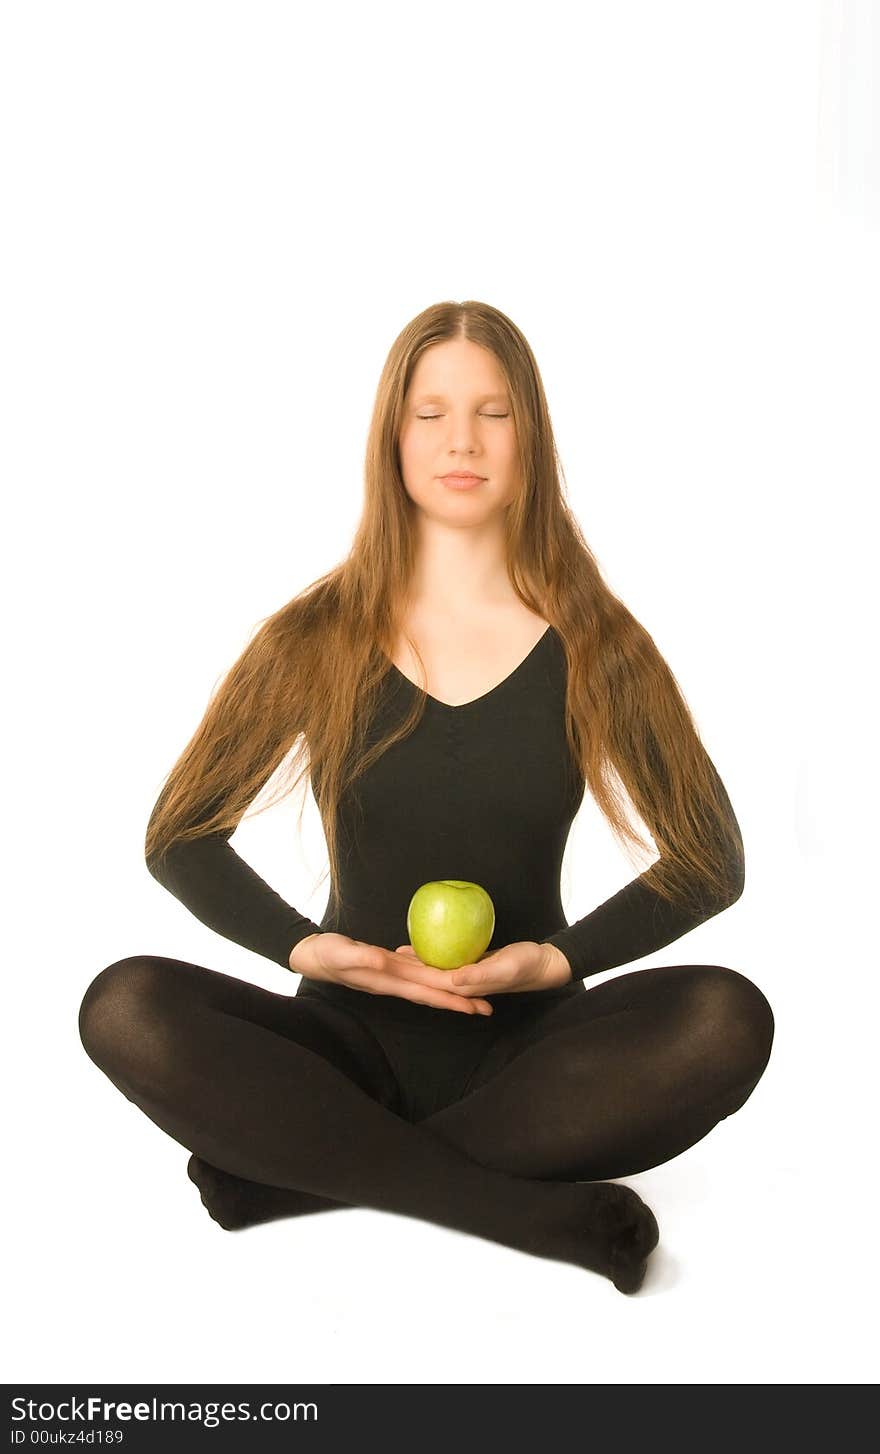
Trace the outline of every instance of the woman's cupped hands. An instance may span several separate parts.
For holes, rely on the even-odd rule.
[[[290,968],[305,978],[335,982],[374,995],[391,995],[436,1008],[459,1013],[492,1015],[492,1006],[486,995],[556,988],[572,979],[567,958],[553,944],[519,941],[485,954],[475,963],[464,964],[454,971],[437,969],[421,961],[411,944],[401,944],[394,951],[330,931],[304,937],[290,953]]]

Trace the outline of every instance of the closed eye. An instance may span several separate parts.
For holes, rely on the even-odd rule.
[[[509,414],[505,413],[506,414],[485,414],[481,417],[486,417],[494,419],[505,419],[509,417]],[[415,416],[419,419],[425,421],[436,420],[445,416],[440,415],[436,415],[434,416]]]

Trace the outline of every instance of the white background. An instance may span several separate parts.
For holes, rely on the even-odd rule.
[[[328,5],[151,3],[6,4],[2,21],[4,626],[6,659],[5,1210],[7,1378],[16,1380],[420,1382],[855,1382],[871,1380],[876,1218],[875,611],[880,202],[879,9],[867,3],[472,3]],[[355,1208],[226,1234],[209,1218],[185,1172],[188,1153],[122,1096],[83,1052],[76,1028],[81,995],[102,966],[136,952],[180,956],[289,994],[295,987],[280,968],[211,933],[148,875],[141,853],[147,817],[163,779],[255,625],[347,554],[361,509],[363,448],[378,375],[391,340],[415,313],[443,298],[486,300],[509,314],[532,342],[547,389],[570,501],[610,584],[651,632],[676,675],[731,796],[746,840],[747,891],[734,908],[639,964],[719,962],[751,975],[775,1008],[776,1037],[769,1069],[745,1107],[672,1162],[627,1180],[656,1211],[662,1239],[641,1294],[625,1298],[601,1277],[402,1216]],[[295,798],[241,826],[233,845],[290,903],[319,920],[328,895],[321,823],[310,797],[298,843]],[[633,874],[588,800],[571,834],[562,887],[569,920],[585,915]]]

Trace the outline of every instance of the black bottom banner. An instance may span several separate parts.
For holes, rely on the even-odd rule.
[[[563,1384],[403,1384],[103,1384],[4,1384],[8,1425],[5,1440],[8,1449],[60,1446],[107,1448],[125,1453],[165,1450],[342,1450],[345,1438],[357,1449],[368,1441],[395,1448],[409,1446],[414,1439],[453,1440],[449,1450],[484,1446],[489,1433],[494,1446],[507,1439],[515,1449],[575,1438],[584,1418],[591,1435],[620,1432],[622,1420],[630,1436],[638,1431],[643,1407],[648,1432],[657,1413],[671,1411],[672,1389],[684,1388],[692,1409],[692,1385],[628,1385],[624,1412],[617,1385]],[[724,1441],[753,1433],[755,1410],[739,1385],[702,1385],[724,1409]],[[794,1411],[809,1420],[810,1437],[833,1437],[841,1412],[827,1401],[827,1427],[818,1401],[798,1393]],[[767,1401],[767,1385],[758,1385],[760,1401]],[[792,1409],[783,1411],[791,1434]]]

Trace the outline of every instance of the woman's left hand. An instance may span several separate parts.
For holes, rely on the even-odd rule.
[[[483,996],[502,993],[556,988],[572,980],[571,969],[567,958],[554,944],[518,941],[486,954],[476,963],[462,965],[458,970],[448,972],[450,989],[459,991],[462,995]],[[397,947],[396,953],[418,958],[411,944],[405,944]]]

